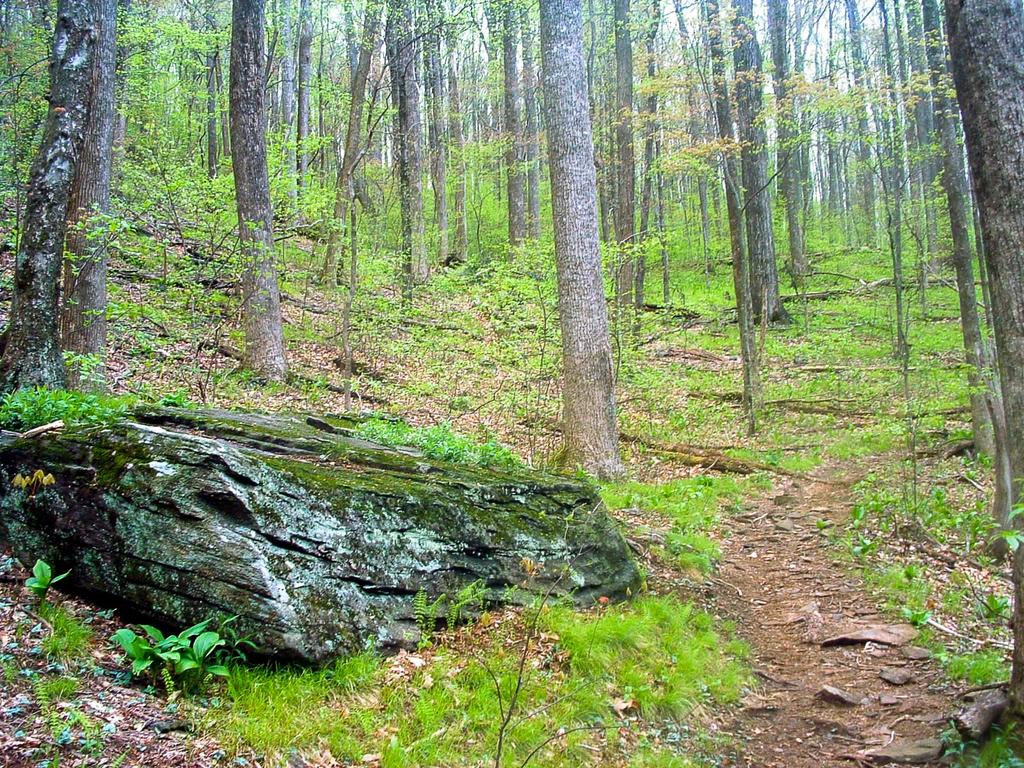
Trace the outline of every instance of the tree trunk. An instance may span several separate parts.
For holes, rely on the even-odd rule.
[[[216,73],[217,57],[217,41],[209,45],[206,55],[206,134],[207,176],[212,179],[217,176],[218,169],[219,141],[217,123],[217,77]],[[212,8],[208,8],[206,14],[206,30],[211,33],[215,32],[215,21]]]
[[[870,135],[867,86],[865,74],[866,64],[863,49],[860,13],[857,0],[845,0],[850,41],[851,55],[853,60],[852,73],[854,85],[861,93],[857,117],[858,140],[857,145],[858,169],[862,198],[863,211],[871,241],[875,240],[876,235],[874,174],[871,158],[871,147],[866,138]]]
[[[767,139],[762,116],[763,96],[762,57],[753,26],[752,0],[736,0],[736,15],[734,21],[734,60],[736,75],[737,126],[741,145],[741,163],[750,275],[749,279],[754,320],[785,321],[789,319],[781,301],[771,216],[768,171]]]
[[[296,148],[294,138],[296,77],[294,52],[295,46],[292,5],[292,0],[281,0],[281,32],[279,45],[281,50],[280,125],[284,150],[286,183],[288,195],[294,205],[296,195],[295,181],[292,175],[292,169],[296,167]]]
[[[392,102],[397,108],[394,143],[399,179],[399,190],[402,226],[404,289],[408,293],[414,285],[426,282],[429,277],[429,264],[426,248],[422,193],[422,137],[420,101],[416,67],[418,44],[410,0],[391,0],[388,10],[386,34],[392,93]]]
[[[778,172],[780,176],[780,190],[785,209],[789,248],[789,270],[795,285],[800,286],[809,269],[806,253],[802,219],[804,203],[799,164],[799,147],[800,141],[795,96],[790,94],[789,83],[788,0],[768,0],[768,11],[772,58],[774,67],[773,78],[775,95],[778,106]]]
[[[296,138],[297,142],[296,155],[297,186],[300,192],[306,186],[309,157],[309,143],[311,120],[310,86],[311,86],[313,28],[312,23],[311,0],[299,0],[299,29],[297,67],[297,129]]]
[[[634,271],[632,257],[635,235],[635,156],[633,132],[633,76],[632,43],[630,24],[630,0],[614,0],[614,32],[616,75],[616,114],[614,119],[615,163],[615,187],[614,220],[615,236],[618,243],[618,266],[616,278],[616,302],[621,313],[634,299]]]
[[[425,40],[427,47],[425,58],[425,74],[429,113],[428,135],[431,184],[433,189],[435,222],[437,227],[437,245],[438,263],[447,265],[449,257],[448,205],[447,190],[447,128],[445,124],[445,80],[442,67],[441,40],[445,21],[439,0],[427,0],[427,34]]]
[[[651,237],[651,216],[654,203],[654,192],[656,151],[658,98],[654,80],[657,74],[656,43],[661,14],[659,0],[652,0],[649,11],[650,15],[645,36],[646,66],[649,92],[646,102],[643,128],[644,138],[644,166],[641,195],[640,226],[640,233],[645,240]],[[642,251],[636,260],[636,267],[634,301],[637,308],[642,308],[645,302],[646,263]]]
[[[13,291],[6,346],[0,365],[0,389],[8,391],[27,386],[62,388],[66,382],[58,331],[58,289],[71,187],[88,124],[93,85],[93,60],[97,43],[95,9],[92,0],[59,0],[50,68],[50,89],[49,106],[42,141],[30,170],[23,233],[15,262]]]
[[[450,253],[451,262],[458,264],[464,264],[468,257],[468,235],[466,219],[467,166],[465,156],[465,143],[463,127],[464,118],[457,73],[454,63],[450,61],[448,69],[449,119],[452,148],[455,154],[456,178],[454,186],[453,212],[455,221],[454,250]]]
[[[620,476],[623,468],[619,457],[613,369],[601,265],[598,223],[596,173],[582,37],[582,9],[578,0],[540,0],[542,72],[549,158],[563,356],[563,432],[568,463],[581,466],[599,477]]]
[[[520,114],[521,107],[518,59],[518,35],[519,13],[513,2],[503,0],[499,9],[503,55],[504,97],[504,129],[506,144],[505,160],[507,187],[509,242],[511,248],[516,248],[524,242],[527,236],[526,217],[526,191],[522,152],[523,141]]]
[[[981,219],[986,263],[990,277],[996,345],[1005,411],[1009,465],[1014,482],[1010,503],[1020,503],[1024,489],[1024,210],[1019,203],[1024,197],[1024,70],[1019,63],[1024,44],[1024,12],[1019,0],[946,0],[947,28],[957,94],[964,120],[964,131]],[[1024,546],[1014,552],[1014,644],[1010,691],[1013,709],[1019,717],[1024,711]]]
[[[329,232],[324,265],[320,280],[334,286],[337,281],[338,252],[344,240],[343,231],[348,219],[348,208],[355,195],[354,176],[356,167],[362,156],[362,119],[365,103],[366,87],[379,33],[381,8],[380,2],[373,1],[367,6],[362,39],[359,49],[356,66],[352,74],[351,95],[342,161],[339,166],[335,195],[334,218]]]
[[[722,165],[724,178],[729,225],[734,287],[736,297],[743,372],[743,399],[748,421],[748,431],[752,433],[756,430],[756,419],[762,397],[755,335],[747,253],[744,237],[739,171],[734,154],[735,141],[732,112],[726,77],[719,6],[718,0],[704,0],[703,7],[705,15],[712,68],[715,115],[719,137],[725,148]]]
[[[522,13],[521,31],[523,50],[523,96],[525,108],[525,149],[527,204],[527,235],[532,240],[540,239],[540,212],[541,205],[540,192],[540,180],[539,117],[538,112],[536,66],[534,59],[534,29],[528,9],[524,7]]]
[[[105,362],[107,330],[106,320],[107,224],[103,217],[109,213],[114,129],[116,121],[115,87],[117,0],[99,0],[95,5],[97,38],[93,60],[92,89],[89,117],[69,197],[60,325],[63,349],[85,359],[72,359],[67,371],[69,387],[78,389],[100,391],[106,390]]]
[[[269,192],[266,139],[266,90],[263,83],[265,52],[263,0],[233,0],[230,73],[231,140],[234,147],[246,149],[236,152],[233,163],[242,265],[242,310],[245,329],[245,357],[247,365],[260,376],[272,381],[284,381],[287,371],[280,305],[280,296],[274,259],[271,202]]]
[[[976,448],[991,456],[995,454],[995,446],[985,389],[985,378],[992,361],[981,328],[973,270],[973,255],[962,148],[957,135],[954,107],[947,94],[949,86],[944,47],[942,43],[940,18],[937,0],[924,0],[923,22],[928,43],[927,54],[936,108],[934,120],[938,129],[943,167],[941,181],[947,200],[953,246],[953,260],[956,273],[962,330],[971,396],[973,430]],[[1005,519],[1007,511],[997,514],[997,518]]]

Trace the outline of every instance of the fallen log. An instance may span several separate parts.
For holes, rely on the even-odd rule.
[[[972,701],[958,711],[953,720],[956,729],[967,741],[980,741],[1002,716],[1009,706],[1010,700],[1005,690],[998,688],[979,692]]]
[[[413,449],[386,447],[357,438],[358,418],[254,415],[208,410],[154,409],[114,425],[73,428],[27,437],[0,435],[0,535],[27,566],[39,558],[72,574],[61,586],[172,629],[220,615],[238,615],[238,631],[253,638],[264,655],[318,663],[371,644],[383,649],[414,646],[430,617],[418,615],[425,599],[436,617],[445,617],[448,604],[473,584],[489,603],[527,603],[539,594],[568,598],[583,606],[602,598],[621,599],[639,587],[640,574],[622,537],[590,484],[524,470],[483,469],[432,461]],[[12,478],[38,469],[52,473],[55,483],[38,489],[14,487]]]

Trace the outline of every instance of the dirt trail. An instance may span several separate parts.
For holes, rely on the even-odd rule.
[[[882,614],[857,577],[837,563],[817,525],[823,518],[840,526],[848,517],[850,505],[848,486],[803,479],[788,479],[751,510],[730,520],[731,536],[724,544],[717,598],[720,614],[737,622],[739,634],[751,644],[760,685],[724,729],[735,736],[742,752],[723,763],[736,768],[792,768],[896,764],[891,759],[868,757],[870,750],[902,748],[922,740],[938,739],[957,703],[933,660],[908,658],[917,650],[911,644],[898,647],[872,643],[822,648],[822,641],[852,629],[898,623]],[[821,699],[823,686],[832,686],[852,695],[860,704],[843,704]],[[882,669],[892,679],[911,678],[900,686],[881,679]],[[939,765],[920,756],[915,765]],[[928,752],[919,742],[911,752]]]

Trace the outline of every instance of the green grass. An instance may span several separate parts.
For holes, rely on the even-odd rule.
[[[66,663],[82,659],[87,655],[93,634],[90,627],[74,617],[62,606],[45,602],[40,605],[40,615],[50,623],[52,629],[42,643],[43,650],[48,657]]]
[[[948,675],[953,679],[964,681],[971,685],[986,685],[1008,679],[1009,667],[1006,661],[1004,652],[997,649],[989,649],[968,653],[951,655],[946,653],[940,653],[938,657],[943,664]]]
[[[484,467],[511,469],[522,467],[522,462],[514,452],[492,439],[479,442],[453,432],[450,425],[444,424],[423,428],[413,427],[400,420],[370,419],[361,424],[355,434],[361,438],[394,447],[411,447],[419,449],[428,458],[451,463]]]
[[[39,388],[25,388],[6,394],[0,400],[0,428],[23,431],[59,420],[64,421],[66,428],[106,424],[118,421],[124,417],[132,400],[128,398],[105,397],[77,392]]]
[[[539,747],[530,765],[561,767],[584,765],[593,755],[581,747],[601,734],[614,749],[622,723],[616,707],[655,722],[691,717],[697,727],[704,707],[736,701],[750,678],[742,661],[747,649],[716,631],[713,618],[674,598],[644,597],[634,603],[582,614],[561,606],[544,608],[538,622],[551,649],[531,658],[520,681],[518,673],[523,630],[507,638],[508,625],[498,625],[478,651],[464,656],[441,647],[409,677],[391,679],[387,662],[369,654],[348,659],[326,670],[235,668],[228,683],[228,705],[210,712],[206,725],[226,747],[236,751],[251,749],[275,765],[291,750],[328,749],[336,759],[357,762],[366,754],[379,754],[386,768],[417,765],[470,766],[493,762],[502,714],[519,684],[519,698],[506,736],[504,765],[518,765]],[[631,765],[664,768],[688,768],[697,764],[647,745],[631,757]]]
[[[723,507],[738,500],[742,494],[742,489],[751,483],[742,484],[731,476],[704,475],[660,484],[629,482],[605,485],[602,495],[608,507],[613,510],[636,509],[663,517],[670,525],[662,554],[666,560],[682,570],[700,573],[708,573],[720,557],[719,545],[709,536],[717,524]]]

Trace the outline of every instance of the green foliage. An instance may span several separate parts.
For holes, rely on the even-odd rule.
[[[40,388],[26,388],[4,395],[0,402],[0,427],[11,430],[23,431],[59,420],[63,421],[66,428],[111,424],[123,419],[128,411],[129,401],[123,398],[102,397],[98,395],[69,391]]]
[[[213,619],[207,619],[178,633],[166,636],[158,629],[149,625],[139,625],[146,635],[139,635],[127,628],[120,629],[111,637],[111,641],[121,647],[132,664],[131,671],[134,676],[140,676],[148,672],[151,676],[157,674],[164,678],[165,686],[170,689],[172,684],[178,684],[187,692],[204,685],[211,676],[228,677],[229,671],[224,661],[229,658],[238,659],[241,652],[238,647],[240,643],[250,643],[236,638],[234,647],[229,646],[228,639],[219,632],[207,629]]]
[[[522,461],[511,450],[492,439],[479,442],[453,432],[449,423],[423,428],[413,427],[402,421],[375,418],[363,422],[354,433],[358,437],[392,447],[410,447],[418,449],[429,458],[456,464],[503,469],[514,469],[522,467]]]
[[[955,680],[962,680],[971,685],[987,685],[1007,679],[1008,667],[1003,652],[997,649],[987,649],[963,654],[950,654],[943,652],[937,656],[943,664],[948,675]]]
[[[696,764],[659,748],[619,740],[620,717],[641,711],[653,718],[684,718],[705,705],[735,701],[750,678],[740,660],[746,649],[715,632],[713,618],[672,597],[648,597],[634,603],[581,613],[562,606],[540,610],[539,625],[547,646],[519,672],[524,626],[508,638],[508,625],[494,627],[474,656],[455,653],[441,646],[403,675],[401,658],[387,662],[369,653],[346,659],[325,670],[233,668],[228,683],[229,706],[209,712],[207,726],[231,750],[251,749],[271,762],[292,751],[326,749],[338,761],[358,763],[365,754],[378,754],[383,768],[402,768],[412,765],[491,765],[504,707],[514,689],[520,688],[519,707],[508,731],[503,765],[519,766],[541,742],[554,738],[529,764],[565,768],[591,763],[593,743],[624,751],[623,763],[640,768],[690,768]],[[548,658],[551,641],[555,658],[566,658],[565,663],[533,663]]]
[[[50,633],[42,642],[43,652],[50,658],[65,664],[75,661],[83,660],[88,654],[89,644],[93,636],[93,631],[87,624],[71,615],[63,606],[44,603],[39,607],[40,615],[50,624]]]
[[[50,565],[42,559],[37,559],[33,569],[33,575],[26,579],[24,583],[25,587],[41,602],[45,600],[48,592],[52,585],[61,581],[69,575],[70,571],[54,576]]]

